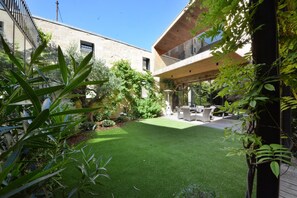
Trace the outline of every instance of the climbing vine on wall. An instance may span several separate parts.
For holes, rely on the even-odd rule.
[[[125,60],[122,60],[115,63],[112,69],[114,73],[121,81],[118,95],[116,99],[125,109],[126,113],[127,113],[134,118],[147,118],[156,117],[161,114],[162,104],[162,98],[158,88],[154,79],[151,73],[147,71],[147,72],[143,73],[136,71],[132,69],[129,62]]]

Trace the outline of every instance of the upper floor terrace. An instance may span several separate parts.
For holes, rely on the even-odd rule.
[[[206,27],[195,34],[192,34],[194,28],[199,21],[196,20],[202,11],[199,4],[199,1],[193,1],[192,4],[188,4],[156,42],[152,48],[153,58],[153,66],[154,70],[153,75],[162,79],[170,79],[174,80],[176,84],[187,83],[207,80],[214,79],[218,72],[218,67],[223,64],[223,60],[216,60],[211,53],[210,47],[220,40],[220,36],[213,39],[207,39],[201,40],[200,37],[210,27]],[[236,61],[244,61],[243,56],[248,50],[248,45],[245,48],[230,54],[229,58]]]

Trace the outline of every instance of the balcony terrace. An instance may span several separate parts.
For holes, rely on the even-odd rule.
[[[16,44],[23,50],[22,48],[32,48],[30,47],[37,48],[39,41],[39,34],[36,26],[31,16],[29,9],[24,0],[0,0],[0,11],[1,13],[0,20],[2,23],[2,35],[11,43]]]
[[[199,2],[195,1],[186,7],[157,41],[154,45],[152,49],[154,59],[153,62],[153,75],[162,79],[173,79],[177,84],[184,83],[188,83],[214,79],[218,71],[218,67],[223,64],[223,60],[217,60],[211,55],[210,47],[220,40],[220,37],[214,38],[213,40],[209,39],[202,41],[199,38],[206,29],[199,31],[195,37],[191,33],[197,23],[197,19],[202,10],[200,9]],[[235,61],[244,62],[243,55],[247,51],[249,46],[246,46],[245,49],[229,54],[229,58]]]

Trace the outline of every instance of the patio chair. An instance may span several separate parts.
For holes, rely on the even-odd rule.
[[[204,122],[210,122],[210,118],[211,108],[204,108],[203,112],[196,115],[196,119],[201,121]]]
[[[203,106],[199,105],[201,106],[196,106],[196,109],[197,113],[202,113],[204,108],[204,106]]]
[[[214,111],[216,108],[216,106],[212,106],[214,105],[210,106],[211,110],[210,114],[210,118],[213,119],[213,115]]]
[[[176,107],[177,111],[177,115],[178,119],[183,119],[183,113],[180,107]]]
[[[196,113],[192,113],[190,112],[190,108],[188,107],[183,107],[180,109],[182,109],[184,121],[185,120],[189,121],[196,120]]]

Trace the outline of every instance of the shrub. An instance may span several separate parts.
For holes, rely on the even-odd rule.
[[[97,124],[94,122],[90,122],[86,121],[88,122],[84,122],[80,124],[80,129],[83,131],[93,131],[97,128]]]
[[[200,186],[195,184],[192,184],[183,189],[182,190],[179,194],[176,195],[176,198],[214,198],[216,197],[216,193],[215,192]]]
[[[74,155],[71,156],[72,160],[72,165],[76,168],[70,172],[74,175],[71,178],[75,181],[72,181],[66,184],[63,184],[62,188],[56,190],[56,195],[60,195],[57,197],[98,197],[99,195],[95,192],[97,188],[90,188],[96,184],[103,185],[102,180],[105,178],[110,179],[109,174],[108,176],[106,167],[109,163],[112,158],[105,160],[101,159],[103,158],[95,155],[90,148],[83,147],[79,150],[75,151]],[[80,155],[81,160],[78,160],[72,157],[76,155]]]
[[[112,120],[103,120],[101,125],[104,127],[110,127],[115,125],[115,122]]]
[[[161,108],[160,102],[157,101],[152,99],[140,99],[137,103],[137,107],[138,117],[145,118],[152,118],[157,117],[161,115],[161,111],[162,107]]]
[[[95,121],[99,121],[107,119],[110,119],[111,116],[113,111],[113,107],[109,107],[109,105],[113,106],[110,104],[103,103],[107,106],[101,107],[100,107],[99,111],[94,115],[94,119]]]
[[[119,116],[115,121],[118,123],[123,123],[128,121],[131,120],[129,117],[130,116],[124,115],[123,114]]]
[[[151,118],[160,115],[161,111],[162,101],[160,98],[161,95],[159,93],[160,91],[151,73],[149,72],[144,73],[138,72],[131,68],[130,63],[124,60],[116,62],[112,68],[112,70],[117,78],[119,78],[121,81],[118,94],[115,100],[116,101],[126,106],[127,111],[125,111],[130,117],[134,119],[143,118]]]

